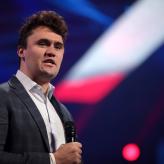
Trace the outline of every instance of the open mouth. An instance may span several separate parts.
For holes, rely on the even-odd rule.
[[[55,61],[51,59],[47,59],[43,61],[45,62],[43,63],[49,63],[55,65]]]

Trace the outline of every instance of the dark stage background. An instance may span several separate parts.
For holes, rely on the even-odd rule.
[[[69,29],[69,35],[66,43],[66,47],[64,59],[60,73],[53,83],[56,88],[56,95],[69,109],[75,118],[79,139],[83,144],[83,156],[85,164],[164,164],[164,43],[164,22],[163,18],[164,14],[164,0],[63,0],[30,0],[26,1],[18,0],[6,0],[1,3],[0,11],[0,82],[2,83],[8,80],[12,74],[15,74],[18,67],[18,60],[16,48],[18,29],[25,17],[30,15],[34,12],[47,9],[56,11],[62,15],[68,23]],[[137,144],[140,150],[140,156],[134,161],[127,161],[122,155],[123,147],[130,143]],[[134,148],[124,153],[133,160],[133,156],[137,155]]]

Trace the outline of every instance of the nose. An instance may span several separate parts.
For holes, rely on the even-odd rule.
[[[50,47],[46,50],[45,55],[46,56],[51,57],[55,57],[55,53],[54,48]]]
[[[51,52],[47,52],[46,51],[45,56],[51,57],[55,57],[55,54]]]

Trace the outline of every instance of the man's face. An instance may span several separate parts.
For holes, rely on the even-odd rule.
[[[21,63],[20,70],[23,72],[33,80],[37,82],[47,82],[54,78],[58,73],[60,68],[63,57],[64,51],[64,45],[63,40],[61,36],[53,32],[48,28],[43,26],[42,26],[33,30],[32,34],[27,38],[27,47],[25,48],[21,48],[18,50],[18,54],[21,58]]]

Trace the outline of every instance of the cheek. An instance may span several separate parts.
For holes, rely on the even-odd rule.
[[[63,52],[58,54],[58,58],[56,59],[58,59],[58,63],[62,64],[61,63],[63,59],[63,56],[64,52]]]
[[[61,64],[63,59],[63,55],[61,57],[60,55],[59,61],[61,66]]]
[[[27,59],[30,63],[37,64],[37,63],[40,64],[42,59],[40,54],[42,54],[42,52],[37,49],[31,49],[29,52],[28,50]]]

